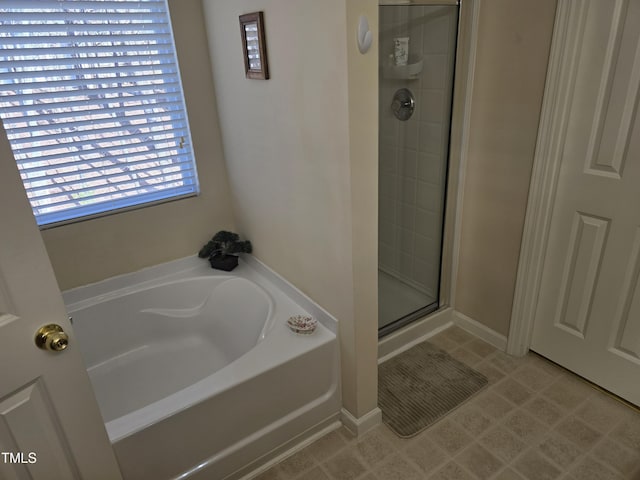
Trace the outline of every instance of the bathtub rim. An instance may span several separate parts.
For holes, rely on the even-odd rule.
[[[140,269],[136,271],[122,274],[66,290],[62,292],[64,303],[67,308],[86,299],[108,294],[112,291],[123,288],[116,286],[126,282],[132,282],[143,289],[144,285],[152,286],[162,280],[183,274],[187,271],[201,268],[207,262],[195,255],[188,256]],[[299,289],[256,257],[250,254],[240,254],[239,267],[245,265],[256,274],[263,277],[308,312],[334,334],[338,333],[338,321],[334,316]],[[240,276],[236,273],[216,270],[216,276],[223,277],[233,277]],[[254,278],[249,279],[261,286],[259,282],[255,282]]]
[[[248,255],[243,258],[247,265],[248,265],[271,281],[280,290],[306,310],[336,336],[338,332],[338,321],[334,316],[287,280],[253,255]]]

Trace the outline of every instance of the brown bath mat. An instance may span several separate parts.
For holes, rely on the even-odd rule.
[[[379,365],[379,405],[383,414],[383,420],[395,433],[404,438],[412,437],[459,406],[489,383],[486,377],[448,355],[427,342],[423,342]]]

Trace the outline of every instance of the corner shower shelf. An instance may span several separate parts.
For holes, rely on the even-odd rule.
[[[407,65],[398,65],[388,64],[383,66],[383,76],[387,79],[394,79],[413,80],[418,79],[423,69],[423,59],[421,58],[416,61]]]

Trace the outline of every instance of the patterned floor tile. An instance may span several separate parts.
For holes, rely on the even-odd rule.
[[[457,327],[443,332],[431,340],[440,347],[456,354],[457,358],[488,377],[491,382],[487,388],[448,416],[411,439],[401,439],[383,424],[357,439],[344,428],[333,431],[254,478],[262,480],[640,480],[640,413],[592,387],[563,369],[534,354],[519,358],[511,357]]]

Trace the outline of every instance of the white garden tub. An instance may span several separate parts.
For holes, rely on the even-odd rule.
[[[250,255],[231,274],[211,269],[205,260],[190,257],[65,292],[64,297],[109,435],[126,479],[212,479],[237,478],[279,451],[278,447],[335,421],[340,409],[339,364],[335,319]],[[297,335],[287,329],[286,319],[297,314],[312,315],[321,322],[313,335]]]

